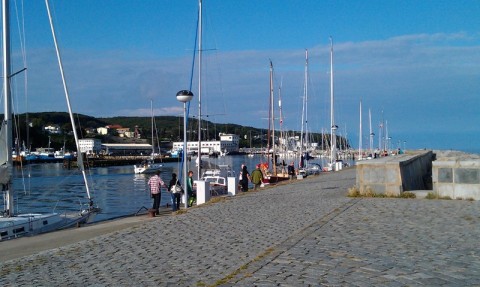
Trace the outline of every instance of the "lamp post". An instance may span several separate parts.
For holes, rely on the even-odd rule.
[[[176,97],[178,101],[183,103],[184,113],[184,126],[183,130],[184,134],[183,139],[183,150],[182,154],[183,168],[183,184],[185,192],[184,195],[184,200],[185,208],[188,208],[188,204],[187,181],[187,167],[186,162],[187,150],[186,121],[187,123],[186,114],[186,106],[187,102],[190,102],[193,97],[193,93],[191,91],[187,90],[182,90],[178,92],[177,91]]]

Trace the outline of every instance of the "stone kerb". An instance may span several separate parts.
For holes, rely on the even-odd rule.
[[[480,200],[480,159],[458,159],[453,158],[435,161],[434,160],[432,169],[433,187],[434,192],[440,197],[449,197],[453,199],[471,199]]]

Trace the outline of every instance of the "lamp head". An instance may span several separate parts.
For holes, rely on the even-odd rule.
[[[178,101],[185,103],[190,102],[193,97],[193,93],[191,91],[187,90],[182,90],[178,92],[177,91],[176,97]]]

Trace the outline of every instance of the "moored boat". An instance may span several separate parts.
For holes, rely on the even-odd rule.
[[[50,213],[46,214],[34,213],[17,213],[17,208],[18,202],[15,202],[14,195],[15,192],[13,184],[13,165],[12,146],[13,138],[12,117],[13,119],[12,107],[11,82],[10,55],[9,14],[9,0],[2,0],[3,22],[3,90],[4,96],[3,100],[4,106],[4,119],[1,124],[0,133],[0,182],[3,186],[4,200],[4,210],[0,212],[0,240],[16,238],[21,236],[37,234],[61,229],[91,221],[99,209],[94,206],[90,193],[84,167],[80,157],[79,167],[82,173],[88,199],[88,203],[86,208],[81,208],[79,212],[68,214]],[[46,3],[54,40],[56,46],[57,56],[63,81],[65,94],[73,131],[78,150],[80,150],[75,121],[70,106],[70,101],[63,73],[62,65],[53,27],[48,1]]]
[[[235,171],[228,165],[219,165],[213,168],[205,169],[200,179],[209,183],[210,189],[212,195],[216,195],[227,194],[227,189],[228,177],[235,177]]]
[[[164,164],[156,163],[152,160],[149,160],[145,162],[140,164],[135,164],[134,167],[134,173],[137,174],[150,174],[154,173],[158,170],[162,170],[160,169],[164,166],[162,165]]]
[[[151,101],[151,125],[152,135],[151,133],[152,139],[152,147],[151,158],[139,164],[135,164],[134,167],[134,173],[137,174],[150,174],[154,173],[159,170],[163,167],[163,164],[159,163],[155,163],[154,157],[155,153],[154,136],[155,124],[154,120],[153,105],[153,101]],[[160,146],[159,149],[160,151]]]

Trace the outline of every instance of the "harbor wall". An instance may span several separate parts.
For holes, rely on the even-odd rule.
[[[452,158],[440,159],[432,163],[433,165],[432,174],[434,190],[437,196],[442,197],[449,197],[452,199],[469,199],[480,200],[480,159],[462,158]]]
[[[369,189],[378,194],[398,195],[406,191],[432,189],[432,161],[434,157],[432,151],[424,151],[414,154],[405,154],[380,158],[370,160],[358,161],[356,169],[356,185],[362,194]]]

